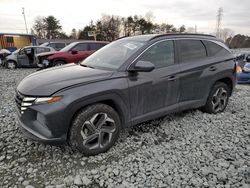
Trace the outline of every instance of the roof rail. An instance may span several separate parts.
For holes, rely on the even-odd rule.
[[[176,36],[174,35],[179,36],[199,36],[210,37],[217,38],[215,36],[207,34],[203,34],[191,33],[167,33],[163,34],[160,34],[155,36],[150,39],[150,40],[154,40],[153,39],[165,36]]]

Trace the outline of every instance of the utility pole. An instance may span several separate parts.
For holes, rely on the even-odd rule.
[[[24,19],[25,24],[26,32],[28,35],[28,30],[26,20],[24,8],[23,6],[22,11],[22,12]]]
[[[216,29],[216,37],[221,38],[221,23],[223,14],[223,10],[221,6],[218,10],[217,18]]]

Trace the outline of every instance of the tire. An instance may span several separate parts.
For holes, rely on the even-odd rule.
[[[212,88],[208,97],[206,104],[202,109],[202,111],[212,114],[216,114],[224,111],[228,103],[229,98],[230,94],[230,89],[228,85],[224,83],[220,82],[216,82]]]
[[[85,108],[78,113],[74,119],[70,129],[69,136],[69,143],[72,147],[72,148],[77,150],[83,154],[87,156],[97,155],[97,154],[105,152],[111,148],[115,143],[118,139],[121,127],[121,123],[120,118],[116,111],[111,107],[107,105],[103,104],[95,104]]]
[[[17,63],[14,61],[7,61],[5,65],[6,68],[11,69],[16,69],[17,67]]]
[[[64,61],[60,60],[53,62],[53,66],[61,66],[66,64]]]

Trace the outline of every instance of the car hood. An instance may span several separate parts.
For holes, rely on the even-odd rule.
[[[16,62],[17,58],[17,55],[15,54],[11,54],[7,56],[6,55],[6,60],[15,60]]]
[[[23,79],[18,85],[17,90],[21,93],[28,96],[49,96],[58,91],[67,87],[79,84],[85,84],[87,83],[105,79],[110,77],[113,72],[111,71],[102,70],[98,69],[94,69],[73,64],[66,65],[47,69],[39,71],[28,76]]]
[[[66,53],[64,52],[57,51],[53,51],[51,52],[47,52],[39,53],[38,55],[39,57],[44,56],[49,56],[57,54]]]

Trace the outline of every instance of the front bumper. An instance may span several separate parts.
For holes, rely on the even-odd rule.
[[[40,142],[48,144],[56,145],[65,143],[67,140],[67,135],[69,124],[65,120],[65,113],[64,115],[65,105],[60,102],[53,102],[55,103],[45,104],[33,105],[29,106],[26,110],[22,112],[17,108],[18,119],[19,125],[25,137]]]

